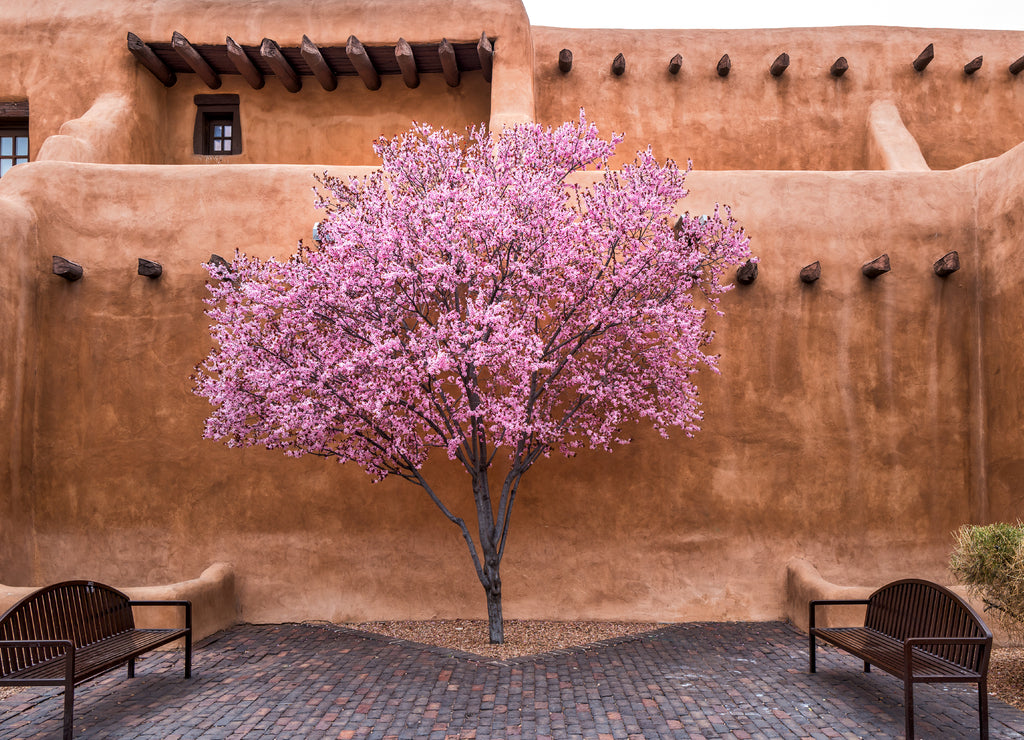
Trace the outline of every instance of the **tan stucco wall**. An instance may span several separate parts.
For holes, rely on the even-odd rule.
[[[752,238],[761,275],[722,300],[726,317],[712,319],[723,374],[701,377],[705,431],[665,441],[641,428],[629,448],[540,461],[523,482],[503,570],[506,617],[760,620],[786,615],[787,562],[803,557],[830,583],[864,585],[912,575],[950,582],[945,566],[953,531],[964,522],[1017,518],[1024,509],[1020,369],[1024,362],[1016,268],[1024,220],[1024,83],[1005,68],[1024,48],[1024,34],[883,29],[732,32],[608,32],[530,28],[519,0],[454,4],[244,2],[94,0],[36,8],[0,5],[0,34],[22,52],[0,71],[0,98],[30,97],[34,158],[0,180],[0,424],[0,583],[24,586],[77,577],[145,587],[186,581],[215,561],[231,565],[242,620],[365,619],[483,616],[483,598],[460,537],[419,489],[398,480],[372,485],[357,467],[257,450],[231,450],[200,437],[208,405],[191,394],[189,374],[209,350],[203,263],[212,254],[287,255],[312,229],[311,173],[364,174],[373,136],[403,128],[414,109],[435,123],[574,119],[580,104],[605,131],[626,130],[623,154],[651,142],[657,156],[696,160],[684,208],[698,213],[729,202]],[[125,52],[126,31],[157,41],[179,30],[195,42],[298,41],[305,32],[324,44],[357,35],[367,44],[405,38],[476,38],[482,29],[498,37],[493,84],[467,73],[458,89],[431,78],[410,92],[394,77],[373,94],[352,78],[325,94],[310,77],[294,96],[272,79],[258,92],[229,77],[219,92],[240,93],[247,164],[212,164],[191,156],[192,95],[206,91],[188,74],[168,91]],[[427,469],[458,514],[472,516],[465,475],[441,459]],[[49,273],[54,253],[84,265],[85,278],[70,284]],[[946,280],[934,276],[931,263],[955,249],[964,267]],[[893,271],[870,282],[859,266],[886,252]],[[928,42],[936,43],[936,61],[920,76],[909,63]],[[135,274],[139,256],[162,263],[165,274],[156,282]],[[793,59],[783,79],[771,78],[766,68],[781,50]],[[842,53],[852,66],[841,82],[829,79],[827,66]],[[563,77],[555,64],[563,45],[575,52],[574,71]],[[798,271],[818,259],[822,280],[804,286]],[[734,63],[728,80],[716,77],[713,64],[727,51]],[[969,81],[959,68],[980,53],[987,65]],[[611,76],[610,61],[620,49],[628,56],[625,76]],[[664,68],[677,50],[685,59],[678,78]]]
[[[893,101],[932,169],[947,169],[1003,153],[1024,139],[1024,80],[1011,76],[1006,67],[1024,52],[1024,33],[1008,32],[866,27],[797,29],[614,31],[534,28],[538,120],[551,124],[575,118],[581,105],[601,128],[625,133],[633,150],[651,143],[659,156],[672,157],[682,164],[692,158],[696,169],[864,169],[874,166],[868,159],[868,111],[875,101]],[[915,72],[911,64],[928,43],[934,43],[936,58],[922,73]],[[768,72],[773,61],[784,51],[791,57],[789,69],[776,79]],[[573,51],[573,70],[564,75],[556,64],[562,47]],[[839,56],[845,56],[851,66],[842,78],[830,77],[829,68]],[[963,64],[983,54],[984,67],[973,76],[964,75]],[[718,77],[715,64],[728,52],[733,66],[727,78]],[[626,61],[626,72],[618,77],[610,71],[615,55],[622,52]],[[668,62],[678,52],[684,63],[677,76],[668,71]]]
[[[869,583],[911,573],[944,580],[950,533],[965,520],[1012,515],[1006,497],[988,501],[976,474],[986,457],[975,441],[978,331],[977,297],[989,257],[976,240],[978,176],[1024,156],[1017,149],[1002,160],[952,172],[698,172],[690,176],[690,211],[708,210],[717,198],[732,203],[752,236],[761,265],[758,281],[725,297],[726,320],[715,319],[723,373],[701,381],[707,416],[700,436],[666,441],[641,429],[629,448],[540,462],[523,483],[504,571],[507,616],[681,619],[778,617],[783,613],[786,561],[804,556],[835,582]],[[21,479],[19,512],[31,526],[20,568],[9,564],[0,582],[41,582],[83,576],[119,583],[156,584],[181,580],[216,560],[234,565],[242,618],[255,621],[479,615],[483,602],[459,537],[419,490],[400,481],[371,485],[359,469],[314,459],[292,460],[268,451],[228,449],[200,438],[206,402],[191,396],[188,375],[210,345],[202,312],[205,274],[199,264],[214,251],[230,256],[235,245],[257,255],[285,255],[314,222],[308,166],[113,166],[43,162],[20,167],[0,183],[0,197],[29,206],[37,217],[21,251],[31,268],[34,363],[23,442],[31,476]],[[430,471],[468,516],[467,481],[441,461]],[[85,266],[85,278],[71,285],[47,273],[54,251]],[[950,249],[958,249],[965,268],[944,281],[932,274],[931,263]],[[888,251],[894,270],[873,282],[861,276],[860,265]],[[134,274],[138,256],[162,262],[165,275],[155,282]],[[823,278],[812,287],[799,283],[798,270],[815,259],[822,261]]]

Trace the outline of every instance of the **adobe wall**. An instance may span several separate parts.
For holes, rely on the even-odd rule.
[[[372,163],[372,140],[381,134],[406,130],[411,120],[459,128],[490,120],[494,126],[533,118],[532,46],[529,21],[520,0],[472,0],[455,4],[441,0],[406,2],[355,2],[335,0],[300,5],[291,0],[237,0],[227,3],[204,0],[178,0],[172,4],[155,0],[77,0],[62,4],[5,3],[0,8],[0,23],[9,60],[0,71],[0,100],[29,100],[31,158],[35,161],[46,138],[59,135],[43,158],[76,161],[159,164],[212,162],[212,158],[192,156],[193,94],[234,92],[241,95],[244,153],[233,162],[361,164]],[[253,90],[236,75],[224,75],[222,87],[212,91],[189,73],[168,89],[134,59],[125,46],[129,30],[148,42],[168,42],[177,30],[194,44],[224,44],[226,35],[243,45],[257,45],[267,35],[283,46],[300,46],[304,33],[321,45],[344,45],[351,34],[367,45],[392,44],[401,36],[410,42],[477,41],[483,32],[497,38],[502,52],[495,58],[492,84],[485,83],[479,72],[464,72],[460,86],[450,89],[439,75],[421,75],[421,85],[410,91],[398,76],[384,76],[381,89],[372,93],[356,78],[342,78],[337,89],[327,94],[312,76],[304,78],[303,90],[291,94],[272,76],[261,90]]]
[[[949,169],[1003,153],[1024,139],[1024,79],[1009,74],[1008,65],[1024,53],[1024,33],[1008,32],[866,27],[747,30],[587,30],[534,27],[537,120],[552,124],[576,118],[581,105],[602,130],[624,132],[633,151],[650,143],[659,156],[675,158],[683,166],[689,157],[697,169],[849,170],[875,168],[869,157],[868,120],[872,102],[893,101],[932,169]],[[934,44],[935,58],[923,72],[916,72],[911,63],[930,42]],[[783,51],[790,55],[790,67],[777,79],[768,70]],[[573,52],[573,68],[565,75],[558,68],[558,54],[565,47]],[[848,60],[849,70],[839,79],[828,74],[831,65],[842,55]],[[963,65],[982,54],[984,66],[972,76],[964,75]],[[728,77],[719,77],[715,67],[724,53],[733,63]],[[621,77],[611,73],[612,60],[623,52],[627,66]],[[667,69],[671,57],[681,54],[682,68],[675,76]]]
[[[716,199],[734,204],[761,260],[759,279],[725,297],[714,350],[722,353],[722,374],[700,381],[707,417],[698,437],[664,440],[642,429],[625,449],[540,461],[523,482],[504,568],[506,616],[539,618],[762,619],[784,614],[785,566],[790,557],[805,557],[835,582],[866,583],[910,573],[944,580],[950,533],[964,521],[1011,516],[1007,499],[986,500],[974,477],[984,458],[975,444],[978,318],[975,307],[987,255],[975,239],[977,175],[986,165],[949,173],[698,172],[691,175],[687,210],[709,210]],[[18,168],[0,183],[0,195],[30,207],[38,219],[22,250],[30,272],[35,365],[23,439],[32,462],[17,507],[32,525],[21,563],[5,562],[0,582],[14,585],[80,576],[137,586],[185,580],[217,560],[233,564],[242,620],[417,618],[482,615],[483,600],[459,535],[417,488],[398,480],[372,485],[357,467],[257,450],[233,450],[200,438],[206,402],[191,395],[189,373],[210,347],[203,307],[205,273],[199,266],[214,251],[229,257],[235,245],[257,255],[286,255],[314,223],[308,166],[109,166],[41,162]],[[459,513],[471,514],[466,476],[443,460],[428,471]],[[47,273],[55,250],[85,266],[85,278],[71,284]],[[944,280],[932,274],[931,263],[950,249],[958,249],[965,268]],[[861,276],[860,265],[888,251],[894,270],[873,282]],[[153,282],[134,273],[138,256],[163,263],[164,276]],[[823,278],[812,286],[798,281],[799,269],[816,259],[822,262]]]

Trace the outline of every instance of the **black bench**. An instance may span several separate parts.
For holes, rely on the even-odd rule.
[[[140,655],[162,645],[185,638],[185,678],[191,677],[191,601],[133,601],[116,589],[97,583],[85,581],[72,581],[49,586],[31,593],[0,616],[0,686],[63,686],[65,691],[63,737],[72,738],[74,685],[127,664],[127,677],[134,677],[135,659]],[[167,629],[139,629],[135,627],[133,606],[165,606],[184,607],[184,627]]]
[[[913,684],[918,683],[943,683],[956,682],[977,683],[978,689],[980,736],[988,738],[987,675],[993,634],[973,609],[953,592],[937,584],[917,579],[895,581],[880,588],[865,600],[815,600],[810,602],[809,613],[810,673],[816,671],[816,639],[822,639],[862,659],[867,673],[873,664],[904,681],[906,729],[907,740],[913,739]],[[815,626],[815,608],[824,605],[867,605],[864,627],[820,628]]]

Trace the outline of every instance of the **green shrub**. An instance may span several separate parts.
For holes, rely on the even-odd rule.
[[[1024,639],[1024,524],[997,523],[983,526],[965,525],[955,533],[955,548],[952,554],[950,567],[957,579],[968,587],[970,593],[984,602],[986,611],[1013,637]]]

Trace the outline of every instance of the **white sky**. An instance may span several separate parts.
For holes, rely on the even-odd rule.
[[[709,28],[766,28],[856,25],[907,26],[915,27],[1024,30],[1024,1],[1017,0],[523,0],[532,25],[586,28]]]

